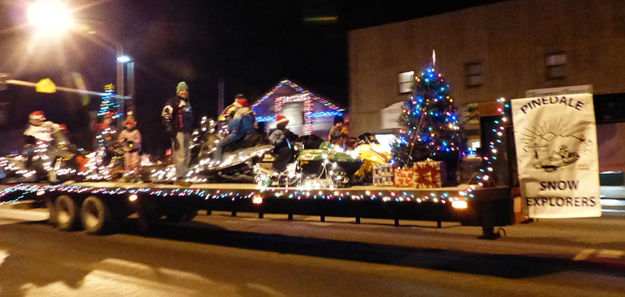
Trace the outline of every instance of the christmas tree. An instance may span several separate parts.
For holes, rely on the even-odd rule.
[[[113,124],[114,120],[119,118],[122,116],[119,103],[116,98],[115,87],[113,84],[108,84],[104,86],[105,94],[101,98],[100,105],[97,113],[98,121],[94,128],[96,133],[95,144],[95,148],[105,148],[110,146],[114,140],[114,136],[117,132]]]
[[[105,95],[101,97],[99,109],[97,115],[99,117],[110,117],[114,119],[121,117],[120,109],[120,105],[116,98],[115,90],[115,86],[112,84],[107,84],[104,88],[105,92],[104,93]]]
[[[393,147],[393,162],[399,166],[410,166],[415,162],[429,158],[444,161],[448,170],[454,170],[453,175],[454,178],[458,160],[466,152],[466,144],[463,136],[463,132],[457,117],[453,100],[449,95],[449,86],[442,75],[435,70],[434,66],[429,66],[415,78],[414,93],[404,102],[403,111],[399,118],[400,125],[399,136]],[[449,164],[453,161],[457,164]]]

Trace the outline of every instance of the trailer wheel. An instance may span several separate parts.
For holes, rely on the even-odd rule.
[[[168,212],[166,215],[166,220],[169,222],[174,222],[178,223],[187,222],[192,220],[197,216],[198,210],[194,209],[186,209],[184,210],[180,210]]]
[[[89,196],[83,201],[81,211],[81,217],[82,225],[87,233],[92,234],[101,234],[112,231],[115,222],[110,207],[98,197],[94,196]]]
[[[59,230],[66,231],[75,230],[78,226],[78,221],[80,208],[77,203],[72,197],[65,195],[60,195],[56,200],[54,204],[55,208],[56,217],[56,226]]]
[[[47,196],[44,199],[45,204],[48,209],[49,217],[48,221],[51,225],[56,226],[57,224],[57,216],[56,207],[54,201],[51,197]]]

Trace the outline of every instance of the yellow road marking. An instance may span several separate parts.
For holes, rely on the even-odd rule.
[[[585,249],[581,251],[572,259],[575,261],[580,261],[587,260],[595,251],[595,249]]]
[[[625,251],[617,250],[604,250],[606,249],[599,251],[598,256],[596,257],[606,258],[610,258],[617,259],[621,258],[625,256]]]

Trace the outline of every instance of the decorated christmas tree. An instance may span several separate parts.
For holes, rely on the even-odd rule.
[[[105,95],[101,97],[100,105],[98,110],[97,117],[110,117],[113,119],[119,118],[121,115],[120,108],[120,104],[116,98],[115,90],[115,86],[112,84],[107,84],[104,88],[104,93]]]
[[[466,152],[466,145],[461,126],[457,117],[453,99],[449,95],[449,86],[442,74],[437,72],[433,65],[428,67],[415,78],[414,92],[404,103],[402,113],[399,118],[400,125],[399,136],[393,147],[393,162],[401,167],[410,166],[415,162],[430,158],[436,160],[444,161],[447,168],[454,179],[458,160]]]
[[[94,147],[97,148],[102,148],[109,147],[114,140],[114,136],[117,132],[114,126],[114,121],[122,116],[118,100],[116,99],[115,88],[114,84],[106,84],[104,90],[105,88],[104,96],[101,97],[100,105],[97,114],[97,123],[94,128],[96,135]]]

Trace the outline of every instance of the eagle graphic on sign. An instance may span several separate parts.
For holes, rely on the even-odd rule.
[[[532,159],[532,167],[536,169],[541,169],[547,172],[553,172],[560,168],[574,164],[580,159],[580,155],[589,150],[589,141],[584,135],[585,124],[581,123],[568,123],[563,119],[558,119],[528,128],[522,133],[523,148],[526,153],[527,151]]]

